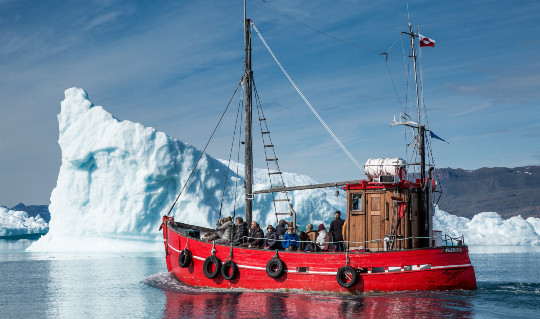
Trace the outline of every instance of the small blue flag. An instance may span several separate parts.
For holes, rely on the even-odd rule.
[[[449,144],[450,143],[445,140],[441,138],[435,134],[431,131],[430,132],[430,137],[433,138],[443,141]]]

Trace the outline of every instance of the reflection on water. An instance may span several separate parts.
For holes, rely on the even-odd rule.
[[[166,304],[163,317],[168,318],[298,318],[351,318],[360,316],[368,318],[398,318],[450,317],[469,318],[474,316],[473,306],[469,299],[475,292],[415,292],[384,294],[376,294],[357,296],[345,296],[249,292],[223,292],[192,288],[184,285],[167,272],[146,278],[145,283],[164,289],[166,297]]]

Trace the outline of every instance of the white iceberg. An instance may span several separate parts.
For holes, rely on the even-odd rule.
[[[29,217],[27,212],[10,210],[4,207],[0,207],[0,238],[21,238],[30,235],[37,235],[46,233],[49,229],[47,222],[38,215],[35,217]]]
[[[440,230],[445,234],[454,237],[464,236],[466,244],[474,246],[528,246],[532,245],[536,246],[540,245],[540,219],[531,217],[524,219],[520,216],[515,216],[505,220],[498,214],[494,212],[485,212],[477,214],[471,219],[456,216],[443,211],[436,207],[433,223],[435,229]]]
[[[89,100],[86,92],[78,87],[65,90],[65,96],[58,119],[59,123],[59,143],[62,153],[62,162],[56,186],[51,195],[50,213],[51,217],[49,233],[31,246],[28,250],[39,251],[116,250],[152,250],[159,246],[161,235],[158,230],[163,215],[166,215],[200,155],[201,151],[164,133],[137,123],[118,120],[99,106],[94,106]],[[224,216],[232,215],[235,210],[237,216],[244,216],[243,170],[241,164],[236,175],[236,163],[229,169],[226,164],[205,154],[199,164],[198,169],[172,213],[176,220],[213,228],[218,217],[222,195],[224,199],[222,211]],[[292,205],[299,214],[299,223],[330,221],[335,210],[344,210],[344,194],[336,197],[333,190],[312,190],[292,195]],[[254,205],[253,218],[263,225],[276,222],[271,194],[257,195]],[[293,174],[284,174],[285,185],[293,185],[315,183],[310,177]],[[255,170],[255,189],[269,188],[268,175],[262,170]],[[227,174],[230,180],[224,193],[223,188]],[[235,184],[240,185],[235,193]]]

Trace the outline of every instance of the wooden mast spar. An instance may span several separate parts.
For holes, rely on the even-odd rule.
[[[250,29],[251,20],[246,18],[246,14],[245,1],[244,4],[244,18],[245,40],[245,72],[244,76],[245,102],[245,181],[245,219],[249,226],[252,220],[252,212],[253,196],[252,192],[253,164],[252,141],[252,81],[251,58],[251,42]]]

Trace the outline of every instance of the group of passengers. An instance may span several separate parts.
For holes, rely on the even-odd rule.
[[[298,234],[298,229],[294,229],[293,223],[281,219],[275,229],[271,224],[266,227],[266,235],[256,221],[252,221],[250,227],[244,222],[242,217],[236,217],[234,228],[231,216],[219,219],[215,233],[205,239],[209,242],[213,241],[217,244],[230,244],[250,248],[269,249],[267,250],[283,249],[289,251],[329,251],[344,250],[343,240],[344,230],[344,220],[340,218],[340,211],[335,211],[335,218],[331,223],[328,232],[322,222],[315,232],[312,224],[308,224],[305,231]]]

